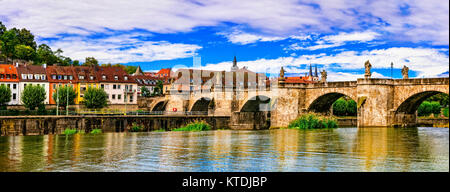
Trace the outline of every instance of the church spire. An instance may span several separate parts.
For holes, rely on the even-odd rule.
[[[318,77],[317,64],[315,66],[315,75],[313,76]]]
[[[237,60],[235,55],[233,61],[233,66],[231,67],[231,71],[235,71],[239,69],[239,67],[237,65]]]
[[[309,75],[311,78],[312,74],[312,67],[310,63],[310,68]]]

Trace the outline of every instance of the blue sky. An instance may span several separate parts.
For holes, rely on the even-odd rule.
[[[32,0],[28,1],[0,0],[0,19],[8,27],[24,27],[30,29],[35,35],[39,43],[46,43],[55,50],[61,48],[66,56],[83,61],[85,57],[93,56],[103,63],[121,63],[129,65],[139,65],[146,71],[152,71],[167,67],[181,68],[193,67],[193,56],[201,57],[202,68],[212,70],[229,70],[233,56],[237,56],[239,67],[247,66],[250,70],[276,75],[282,65],[290,76],[295,76],[307,72],[310,64],[317,65],[320,70],[327,69],[330,81],[353,80],[363,76],[363,63],[369,59],[373,67],[373,77],[387,78],[391,76],[390,62],[394,63],[393,78],[400,78],[403,65],[409,66],[411,77],[427,77],[448,76],[449,66],[449,8],[448,1],[351,1],[344,0],[326,1],[314,1],[268,0],[254,1],[238,0],[218,1],[214,0],[206,1],[199,0],[183,1],[178,0],[150,1],[133,0],[127,1],[58,1]]]

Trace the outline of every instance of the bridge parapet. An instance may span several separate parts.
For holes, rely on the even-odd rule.
[[[394,85],[428,85],[426,84],[433,85],[448,85],[449,83],[449,78],[447,77],[445,78],[423,78],[405,79],[395,79],[394,81]]]

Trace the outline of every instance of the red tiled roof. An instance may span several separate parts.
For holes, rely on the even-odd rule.
[[[44,66],[32,65],[19,65],[17,68],[17,72],[21,81],[28,82],[47,82],[46,68],[42,67]],[[22,74],[32,74],[33,76],[32,80],[27,78],[25,79],[22,78]],[[42,80],[39,76],[39,79],[35,79],[34,77],[35,73],[37,75],[45,75],[46,77],[46,79]]]
[[[127,72],[120,67],[107,66],[109,67],[98,67],[97,73],[98,75],[98,81],[101,82],[109,82],[128,83],[135,83],[134,77],[126,73]],[[118,79],[116,81],[115,77],[116,75]],[[103,77],[104,75],[106,78],[105,80]],[[126,77],[129,79],[125,80],[125,78]]]
[[[74,67],[70,66],[48,66],[46,69],[47,78],[48,82],[53,83],[67,83],[71,82],[74,83],[78,82],[78,76],[74,71]],[[65,80],[64,81],[63,76],[67,76],[67,79]],[[51,78],[53,77],[51,76],[56,75],[56,79]],[[62,76],[61,79],[58,79],[59,74],[60,75]],[[69,79],[69,76],[72,76],[72,80]]]
[[[285,77],[285,83],[301,83],[305,84],[312,83],[317,83],[314,81],[307,80],[307,77]]]
[[[6,64],[0,64],[0,81],[7,82],[18,82],[19,80],[16,67],[14,65]]]

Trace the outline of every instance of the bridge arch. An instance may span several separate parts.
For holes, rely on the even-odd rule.
[[[151,109],[151,111],[166,111],[166,107],[167,107],[168,100],[162,100],[155,102],[155,103]]]
[[[448,92],[436,91],[423,91],[421,92],[415,93],[411,95],[407,98],[402,101],[398,106],[395,111],[396,114],[415,114],[421,103],[423,102],[430,97],[437,94],[442,93],[448,94]]]
[[[198,111],[207,112],[208,110],[209,105],[212,100],[211,98],[207,97],[202,97],[199,99],[197,99],[191,107],[189,111]]]
[[[271,98],[264,95],[256,95],[258,96],[254,96],[247,100],[242,106],[239,111],[242,112],[254,112],[267,111],[271,111],[272,109],[272,105]]]
[[[350,97],[350,98],[354,100],[355,99],[346,94],[338,92],[331,92],[319,96],[312,100],[311,104],[308,105],[307,110],[308,112],[323,113],[328,113],[330,110],[334,102],[338,100],[340,98],[344,96]]]

